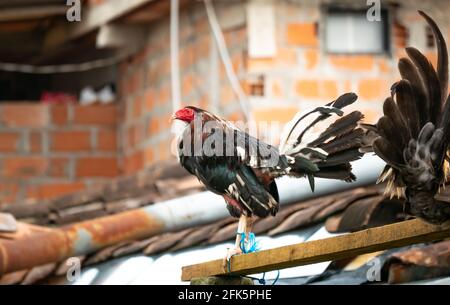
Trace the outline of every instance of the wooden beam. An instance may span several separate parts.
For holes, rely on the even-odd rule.
[[[25,20],[30,20],[43,18],[52,16],[63,15],[67,12],[67,6],[55,5],[51,6],[20,7],[6,8],[0,10],[0,22],[18,21]]]
[[[194,278],[221,275],[245,275],[281,269],[339,259],[382,250],[404,246],[417,243],[436,241],[450,236],[450,221],[442,225],[432,225],[416,219],[384,226],[324,239],[301,243],[232,257],[230,266],[231,273],[226,272],[222,266],[223,262],[221,259],[194,265],[182,267],[182,281],[189,281]]]
[[[143,7],[120,19],[120,22],[134,24],[143,24],[150,23],[164,16],[169,15],[170,9],[170,1],[156,1],[143,6]],[[179,7],[181,7],[184,1],[182,0]]]
[[[79,22],[66,22],[57,26],[53,27],[54,28],[47,33],[44,49],[52,48],[65,42],[78,38],[99,28],[104,25],[125,15],[135,10],[140,7],[156,0],[116,0],[114,1],[105,1],[104,3],[91,7],[83,7],[81,21]]]
[[[97,35],[96,40],[96,48],[117,48],[126,47],[132,49],[137,49],[146,43],[146,39],[148,30],[146,27],[135,25],[128,25],[108,24],[101,27]]]

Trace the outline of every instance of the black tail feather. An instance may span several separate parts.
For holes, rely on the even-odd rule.
[[[315,147],[322,143],[323,143],[332,137],[337,137],[341,136],[350,132],[356,128],[358,123],[363,117],[362,113],[358,111],[355,111],[343,117],[338,119],[328,127],[325,131],[321,133],[317,139],[309,143],[308,146]]]
[[[300,135],[296,140],[295,145],[289,147],[290,149],[281,151],[293,161],[289,164],[290,170],[289,175],[294,176],[307,176],[312,190],[314,190],[314,177],[319,177],[349,181],[353,181],[356,177],[351,173],[352,168],[350,162],[354,161],[362,157],[363,153],[360,152],[364,131],[357,126],[363,118],[362,112],[354,111],[344,116],[341,109],[353,103],[357,100],[357,95],[353,93],[346,93],[324,107],[317,107],[315,113],[315,117],[312,117],[312,122],[307,124],[302,123],[305,127],[301,132],[297,131]],[[331,117],[332,114],[342,116],[333,122],[313,140],[306,145],[301,143],[301,140],[306,131],[319,122]],[[305,116],[301,116],[297,115],[291,130],[285,133],[289,136],[294,135],[293,131],[299,123]],[[283,140],[282,143],[288,142]],[[296,146],[300,144],[304,146]],[[282,144],[282,147],[287,147]]]
[[[438,53],[437,68],[437,75],[440,83],[441,91],[441,99],[445,99],[447,95],[448,89],[448,53],[446,43],[444,38],[441,32],[435,22],[426,14],[422,11],[419,11],[419,14],[424,17],[433,32],[436,43]]]
[[[426,90],[417,69],[409,58],[401,58],[398,63],[398,67],[402,78],[409,81],[415,96],[416,108],[418,111],[420,126],[422,126],[429,121],[429,108],[428,110],[429,104],[428,97],[426,93]]]
[[[406,48],[407,54],[418,68],[419,72],[424,83],[427,91],[429,104],[428,108],[429,110],[430,121],[435,125],[439,117],[442,105],[441,90],[440,83],[437,74],[429,60],[418,50],[412,47]]]
[[[410,82],[407,80],[401,80],[397,86],[397,91],[396,95],[398,107],[400,109],[404,122],[407,126],[409,131],[412,138],[416,138],[420,131],[420,120],[418,112],[417,105],[413,91]]]

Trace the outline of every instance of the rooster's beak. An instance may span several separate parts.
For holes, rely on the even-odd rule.
[[[169,121],[170,123],[177,119],[177,118],[175,114],[174,114],[170,117]]]

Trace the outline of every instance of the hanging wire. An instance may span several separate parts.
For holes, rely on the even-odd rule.
[[[33,74],[47,74],[68,73],[83,72],[95,69],[111,66],[119,63],[126,58],[132,54],[132,52],[124,52],[110,58],[94,60],[81,63],[68,64],[54,65],[47,65],[39,66],[27,64],[20,64],[14,63],[0,62],[0,71],[13,72],[17,72]]]
[[[181,106],[180,80],[179,57],[179,0],[170,0],[170,43],[171,83],[171,88],[172,108],[173,112],[177,111]]]
[[[207,15],[209,23],[216,41],[220,56],[225,68],[226,74],[229,81],[234,92],[238,98],[241,108],[244,114],[245,118],[247,122],[251,120],[251,115],[249,110],[247,98],[233,69],[233,66],[228,52],[223,34],[221,29],[213,6],[210,0],[204,0]]]

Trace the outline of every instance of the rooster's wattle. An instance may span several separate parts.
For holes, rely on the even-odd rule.
[[[229,211],[232,216],[240,218],[234,253],[240,253],[241,232],[248,238],[251,228],[253,216],[264,217],[276,214],[279,208],[279,198],[275,178],[285,175],[296,177],[307,177],[311,187],[314,191],[314,178],[318,177],[351,181],[356,179],[352,173],[350,162],[359,159],[363,154],[359,151],[364,130],[356,127],[363,116],[358,110],[344,116],[342,109],[356,101],[357,95],[349,93],[328,104],[303,113],[297,114],[292,121],[288,123],[282,133],[279,148],[267,144],[239,129],[235,125],[216,116],[207,111],[191,106],[178,110],[172,117],[186,124],[178,136],[178,154],[181,165],[200,180],[208,190],[220,195],[225,199]],[[317,123],[333,117],[334,114],[340,117],[319,133],[314,135],[312,129]]]

